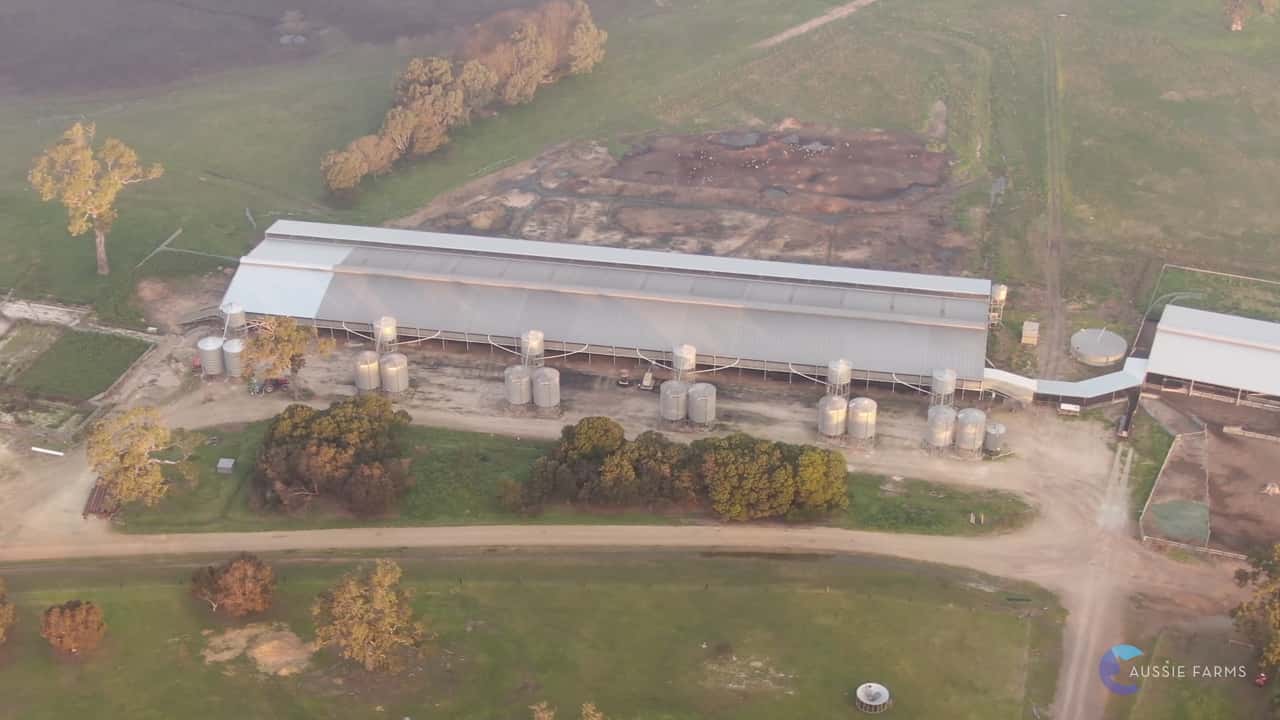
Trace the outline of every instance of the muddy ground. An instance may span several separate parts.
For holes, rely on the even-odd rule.
[[[35,94],[141,88],[170,83],[223,70],[297,61],[347,43],[387,44],[404,39],[445,52],[457,42],[457,32],[498,11],[534,4],[534,0],[171,0],[6,0],[0,8],[0,89]],[[287,11],[302,13],[285,22]]]
[[[976,242],[953,227],[950,206],[958,188],[949,180],[949,156],[924,135],[876,130],[839,130],[788,121],[771,130],[745,129],[686,136],[654,136],[637,141],[620,159],[598,142],[556,146],[532,161],[511,166],[440,197],[413,215],[391,223],[400,227],[566,242],[935,273],[964,274]]]
[[[1210,514],[1210,547],[1245,554],[1280,539],[1280,496],[1264,495],[1261,490],[1269,483],[1280,482],[1280,443],[1224,434],[1223,425],[1241,425],[1255,432],[1280,435],[1280,413],[1209,400],[1165,395],[1165,401],[1183,412],[1194,416],[1207,425],[1208,495]]]

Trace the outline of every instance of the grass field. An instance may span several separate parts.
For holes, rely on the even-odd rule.
[[[1144,411],[1139,410],[1135,414],[1129,440],[1135,453],[1130,473],[1131,507],[1135,518],[1140,516],[1153,490],[1161,469],[1172,446],[1174,438],[1153,418]]]
[[[0,384],[8,384],[29,367],[56,341],[63,331],[59,326],[28,323],[17,323],[6,333],[0,337]]]
[[[945,568],[865,558],[775,557],[646,554],[447,556],[401,557],[419,611],[429,619],[437,651],[411,676],[379,681],[321,652],[306,672],[288,678],[261,676],[246,658],[211,667],[202,661],[203,631],[224,626],[184,592],[191,563],[183,559],[5,571],[20,616],[15,635],[0,656],[0,719],[123,718],[336,718],[377,717],[525,719],[528,705],[543,699],[566,710],[592,699],[614,720],[758,719],[848,717],[850,689],[867,680],[883,682],[896,693],[892,717],[906,719],[1019,720],[1051,702],[1064,614],[1051,594],[1030,586]],[[38,612],[72,596],[101,604],[109,627],[105,645],[86,658],[56,659],[38,635]],[[309,602],[347,568],[349,561],[279,565],[281,584],[276,606],[268,615],[310,639]]]
[[[14,382],[17,387],[31,394],[56,399],[75,401],[87,400],[106,390],[150,347],[148,343],[128,337],[81,331],[66,331],[58,336],[57,340],[18,376]]]
[[[299,516],[254,510],[249,501],[249,479],[259,449],[263,422],[245,426],[208,430],[219,441],[196,449],[197,481],[193,487],[173,473],[173,488],[156,508],[128,507],[121,516],[122,530],[137,533],[208,532],[386,525],[390,526],[518,523],[672,524],[710,521],[708,515],[659,513],[642,510],[576,510],[571,507],[550,507],[534,517],[504,511],[497,498],[504,480],[525,481],[535,459],[551,448],[551,443],[414,425],[407,430],[406,442],[412,448],[414,484],[393,514],[377,519],[358,518],[319,502]],[[1008,531],[1028,523],[1035,513],[1020,497],[1002,491],[974,491],[915,480],[892,483],[880,475],[852,474],[849,482],[850,512],[820,521],[824,524],[860,529],[931,534],[970,535]],[[221,476],[212,471],[219,457],[237,458],[234,474]],[[968,523],[969,512],[985,514],[986,524],[978,527]]]
[[[1196,629],[1166,628],[1151,642],[1141,645],[1142,650],[1153,649],[1149,652],[1151,665],[1172,664],[1186,666],[1187,678],[1154,678],[1141,681],[1139,691],[1134,696],[1113,698],[1108,706],[1106,720],[1237,720],[1266,717],[1268,693],[1253,686],[1251,681],[1254,669],[1252,652],[1247,648],[1227,643],[1231,633],[1229,625],[1225,621],[1214,627]],[[1243,665],[1248,669],[1249,678],[1191,678],[1192,665],[1233,667]]]

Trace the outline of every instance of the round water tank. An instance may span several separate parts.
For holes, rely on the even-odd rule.
[[[540,408],[554,408],[560,405],[560,374],[555,368],[547,367],[540,367],[532,372],[532,396],[534,404]]]
[[[946,406],[934,406],[929,409],[925,445],[932,449],[944,449],[950,447],[953,441],[957,414],[953,407]]]
[[[829,361],[827,371],[827,386],[846,386],[850,384],[852,377],[852,368],[849,362],[843,359]]]
[[[986,430],[986,413],[976,408],[967,408],[960,411],[956,417],[955,446],[961,451],[974,454],[981,452]]]
[[[709,425],[714,423],[716,419],[716,400],[717,394],[716,387],[709,383],[694,383],[688,391],[688,417],[692,422],[704,425]]]
[[[892,700],[889,690],[884,686],[878,683],[864,683],[855,689],[855,705],[860,711],[870,714],[878,714],[886,711],[892,706]]]
[[[931,393],[938,396],[954,395],[957,379],[956,371],[952,369],[938,369],[933,371],[931,382]]]
[[[375,341],[381,345],[385,346],[394,344],[398,337],[398,327],[396,318],[392,316],[382,316],[377,319],[374,324],[374,333]]]
[[[229,377],[234,378],[240,377],[244,374],[243,357],[243,353],[245,346],[244,340],[237,338],[225,340],[222,347],[224,364],[223,365],[225,374]]]
[[[837,437],[845,435],[848,410],[847,401],[837,396],[829,395],[823,397],[818,404],[818,429],[820,434],[829,437]]]
[[[1083,364],[1096,367],[1106,367],[1116,364],[1124,358],[1128,349],[1127,342],[1117,333],[1101,328],[1092,328],[1079,331],[1072,335],[1070,343],[1072,356]]]
[[[522,366],[509,366],[504,371],[504,385],[507,402],[513,405],[528,405],[532,400],[532,377],[529,368]]]
[[[539,330],[529,330],[522,334],[520,340],[521,354],[527,358],[539,358],[545,355],[545,342],[544,333]]]
[[[985,451],[990,454],[995,455],[1000,454],[1004,449],[1004,445],[1007,432],[1006,426],[1002,423],[996,422],[992,422],[987,425],[985,438],[983,445]]]
[[[220,311],[225,323],[228,332],[242,330],[246,327],[247,321],[244,308],[240,304],[233,302],[227,302],[221,306]]]
[[[197,347],[202,369],[202,374],[206,376],[223,374],[223,367],[222,347],[224,342],[223,338],[216,336],[208,336],[198,340]]]
[[[1008,291],[1009,289],[1007,285],[1001,284],[993,284],[991,295],[993,301],[997,303],[1003,303],[1007,301]]]
[[[850,401],[848,407],[848,432],[851,438],[861,441],[869,441],[875,439],[878,408],[878,404],[873,399],[865,397],[857,397]]]
[[[382,356],[380,360],[380,378],[382,389],[388,393],[401,393],[408,389],[409,385],[408,363],[406,355],[399,353],[390,353]]]
[[[380,380],[379,357],[377,353],[372,351],[363,351],[357,354],[354,368],[356,388],[361,391],[368,391],[377,390],[380,386]]]
[[[660,385],[660,415],[662,419],[670,421],[679,421],[685,419],[688,413],[688,400],[689,384],[678,380],[668,380]]]
[[[686,344],[682,344],[674,347],[672,353],[672,366],[674,370],[683,372],[696,369],[696,356],[697,352],[694,346]]]

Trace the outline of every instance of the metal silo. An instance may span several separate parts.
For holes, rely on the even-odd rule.
[[[221,305],[220,312],[224,322],[224,329],[226,334],[233,337],[243,333],[247,324],[247,320],[245,310],[240,304],[233,302],[228,302]]]
[[[937,369],[932,372],[930,392],[931,396],[931,405],[942,406],[949,406],[953,404],[957,380],[956,370],[951,369]]]
[[[688,411],[688,402],[689,384],[680,380],[668,380],[660,385],[660,414],[662,419],[670,421],[680,421],[686,418]]]
[[[396,318],[392,316],[381,316],[373,324],[374,339],[379,348],[385,348],[395,344],[398,338],[398,326]]]
[[[676,371],[678,378],[684,374],[693,371],[696,367],[696,358],[697,352],[694,346],[686,344],[682,344],[674,347],[672,351],[672,368]]]
[[[1003,284],[994,284],[992,287],[991,296],[993,301],[1002,305],[1007,301],[1008,290],[1009,290],[1008,286]]]
[[[532,382],[531,371],[525,365],[508,366],[504,371],[504,385],[507,402],[513,405],[528,405],[532,400]]]
[[[208,336],[198,340],[197,347],[201,365],[202,375],[206,376],[219,375],[223,373],[223,364],[222,349],[224,342],[223,338],[216,336]]]
[[[977,454],[982,451],[986,428],[986,413],[976,408],[967,408],[958,412],[956,420],[955,445],[959,451],[970,454]]]
[[[828,388],[828,393],[847,397],[852,377],[852,367],[846,359],[836,359],[828,363],[826,379]]]
[[[377,353],[372,351],[363,351],[357,354],[354,370],[356,388],[361,391],[368,391],[377,390],[380,386],[380,380],[379,357]]]
[[[711,425],[716,421],[716,402],[717,394],[716,387],[709,383],[695,383],[688,389],[688,419],[696,424]]]
[[[947,406],[934,406],[929,409],[928,414],[927,428],[924,442],[926,447],[933,450],[943,450],[949,448],[952,444],[955,432],[955,427],[957,414],[954,408]]]
[[[408,363],[406,355],[400,353],[390,353],[382,356],[379,363],[380,367],[380,378],[382,389],[388,393],[401,393],[408,389],[409,385]]]
[[[848,410],[848,403],[844,398],[834,395],[826,395],[818,402],[818,429],[820,434],[829,437],[838,437],[845,435]]]
[[[522,334],[520,340],[521,356],[524,364],[533,367],[541,367],[544,361],[545,351],[545,340],[544,333],[539,330],[529,330]]]
[[[873,399],[865,397],[856,397],[848,403],[848,432],[851,438],[858,441],[867,442],[874,440],[876,432],[878,405]]]
[[[993,455],[998,455],[1004,450],[1004,446],[1007,433],[1007,428],[1003,423],[993,422],[987,425],[985,438],[983,443],[983,447],[986,452]]]
[[[537,407],[546,409],[558,407],[560,403],[560,374],[555,368],[547,367],[539,367],[532,372],[532,400]]]
[[[223,362],[223,368],[226,375],[232,378],[238,378],[244,375],[243,354],[245,346],[244,340],[237,338],[225,340],[222,346]]]

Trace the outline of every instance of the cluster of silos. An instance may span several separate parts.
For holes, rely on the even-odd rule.
[[[986,412],[976,408],[968,408],[957,411],[950,406],[934,406],[929,409],[926,434],[924,443],[926,448],[935,451],[945,451],[953,448],[960,455],[977,458],[983,454],[997,455],[1003,452],[1007,429],[1003,423],[989,422]]]
[[[530,404],[541,410],[552,410],[558,408],[561,402],[561,382],[559,370],[544,366],[545,348],[544,334],[536,329],[521,334],[520,349],[521,364],[507,367],[504,371],[504,392],[507,403],[513,406],[526,406]]]
[[[207,336],[197,341],[197,349],[200,360],[201,372],[204,377],[224,376],[231,378],[237,378],[243,376],[243,356],[245,341],[240,338],[225,339],[219,336]]]
[[[380,355],[377,351],[366,350],[357,354],[354,367],[354,378],[357,391],[368,392],[379,390],[392,394],[402,393],[409,388],[408,358],[402,353],[388,353]]]
[[[848,437],[859,445],[870,445],[875,440],[878,405],[874,400],[866,397],[848,398],[852,379],[852,366],[847,360],[838,359],[828,362],[826,378],[827,394],[818,401],[818,430],[820,435],[832,439]]]

